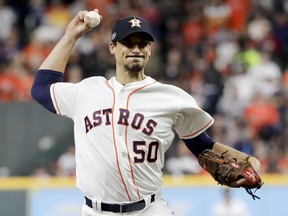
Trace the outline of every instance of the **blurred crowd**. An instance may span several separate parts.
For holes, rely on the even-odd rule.
[[[110,55],[108,47],[111,37],[111,28],[115,20],[126,15],[137,15],[150,21],[157,40],[153,45],[152,56],[145,72],[161,82],[177,85],[192,95],[201,107],[215,117],[215,125],[207,132],[217,140],[261,159],[263,173],[288,173],[288,44],[288,1],[282,0],[127,0],[0,0],[0,103],[6,103],[17,101],[31,101],[30,90],[37,69],[62,35],[68,22],[80,10],[91,10],[98,8],[103,19],[100,25],[79,40],[66,68],[65,79],[69,82],[77,82],[86,77],[101,75],[108,78],[114,75],[115,71],[114,59]],[[175,174],[197,173],[201,172],[193,156],[182,147],[183,143],[178,139],[167,153],[168,161],[164,171]],[[186,164],[191,163],[193,167]]]

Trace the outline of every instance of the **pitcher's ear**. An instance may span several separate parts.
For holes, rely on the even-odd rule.
[[[117,44],[117,42],[110,42],[109,45],[109,50],[111,54],[114,54],[115,51],[114,51]]]

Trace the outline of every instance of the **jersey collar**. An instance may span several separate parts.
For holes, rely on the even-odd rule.
[[[108,81],[110,85],[114,87],[115,88],[124,88],[122,87],[129,88],[138,88],[145,85],[150,84],[151,84],[156,81],[155,80],[149,76],[145,76],[145,78],[143,80],[135,82],[129,83],[124,85],[117,81],[115,77],[113,77]]]

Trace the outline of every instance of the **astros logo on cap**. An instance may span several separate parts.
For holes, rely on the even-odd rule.
[[[143,22],[139,20],[134,17],[134,19],[132,19],[129,21],[131,24],[131,28],[136,27],[142,28],[141,27],[140,23]]]

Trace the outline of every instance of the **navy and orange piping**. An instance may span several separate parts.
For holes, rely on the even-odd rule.
[[[208,128],[213,121],[213,118],[211,118],[211,119],[205,126],[201,128],[197,131],[191,134],[184,136],[182,136],[182,138],[194,136],[194,135],[199,133],[199,132],[203,131]]]
[[[128,156],[129,163],[130,167],[131,174],[134,186],[135,186],[137,192],[138,198],[139,199],[141,198],[139,190],[137,184],[136,184],[134,175],[133,166],[132,166],[130,154],[128,148],[128,126],[126,126],[125,133],[125,141],[126,149]],[[140,90],[141,90],[146,87],[155,83],[157,82],[155,80],[154,82],[143,86],[137,89],[136,89],[129,94],[127,100],[126,105],[126,109],[129,110],[129,102],[131,95]]]
[[[117,145],[116,142],[115,132],[114,123],[114,119],[113,115],[114,117],[115,101],[115,94],[114,89],[110,86],[108,81],[106,81],[106,83],[111,90],[112,90],[113,98],[112,115],[112,129],[113,139],[115,154],[116,160],[118,171],[119,174],[123,185],[129,200],[129,201],[133,201],[132,200],[130,196],[125,182],[121,171],[119,163],[119,158],[118,160],[119,156],[118,151],[116,145]]]
[[[58,113],[61,114],[59,106],[57,100],[55,92],[55,84],[52,84],[52,90],[53,96],[55,103],[56,108]]]

